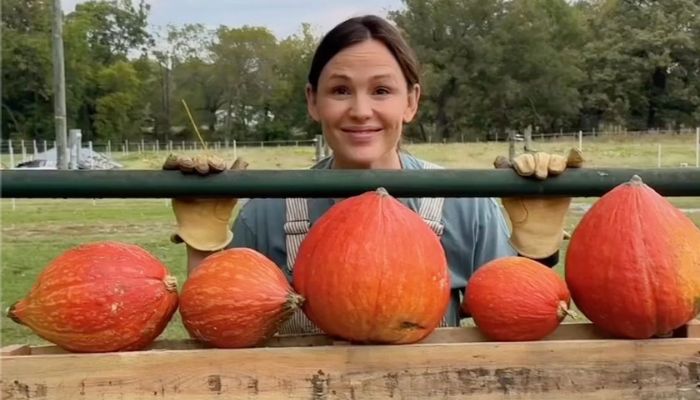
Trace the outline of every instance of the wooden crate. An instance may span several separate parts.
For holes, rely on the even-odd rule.
[[[316,400],[347,399],[577,399],[665,399],[700,400],[700,321],[693,321],[670,337],[646,340],[622,340],[605,337],[588,323],[565,323],[545,341],[506,343],[486,341],[476,328],[440,328],[421,343],[409,345],[352,345],[319,335],[277,337],[264,347],[249,349],[207,349],[192,341],[158,341],[147,351],[97,354],[71,354],[52,346],[10,346],[3,348],[1,358],[3,399],[107,400],[176,399],[293,399]]]

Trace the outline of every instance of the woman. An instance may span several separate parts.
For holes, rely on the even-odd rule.
[[[308,112],[321,126],[333,155],[317,163],[313,168],[354,169],[430,169],[439,167],[400,150],[403,125],[412,121],[416,114],[421,92],[417,63],[413,52],[393,26],[375,15],[350,19],[338,25],[323,38],[313,58],[306,89]],[[496,201],[486,198],[414,198],[401,201],[421,216],[440,237],[451,272],[452,301],[443,321],[444,326],[458,326],[461,294],[470,275],[481,265],[498,257],[520,254],[552,265],[556,264],[569,198],[543,199],[503,199],[513,227],[512,236]],[[178,222],[177,240],[187,242],[190,270],[212,251],[230,247],[250,247],[266,255],[282,268],[290,280],[298,247],[313,223],[338,200],[313,198],[307,199],[290,198],[286,199],[253,199],[242,207],[231,232],[227,225],[237,200],[174,200],[173,205]],[[562,173],[568,161],[561,156],[539,153],[520,155],[513,164],[518,174],[545,179],[547,175]],[[281,333],[315,332],[316,328],[300,311],[281,329]],[[194,160],[200,173],[225,169],[221,160]],[[171,158],[165,168],[188,170],[193,169],[193,161],[182,158]],[[511,167],[509,162],[499,158],[497,167]]]

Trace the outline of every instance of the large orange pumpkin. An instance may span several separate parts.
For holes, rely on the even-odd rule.
[[[572,234],[566,258],[566,280],[574,301],[583,314],[602,329],[616,336],[639,339],[666,335],[690,321],[700,310],[700,231],[690,219],[635,175],[629,182],[619,185],[603,196],[588,210]]]
[[[183,286],[180,298],[180,312],[184,326],[193,338],[214,347],[227,348],[240,348],[257,346],[265,343],[303,302],[303,298],[294,292],[282,271],[268,258],[254,250],[246,248],[233,248],[207,256],[191,274]]]
[[[433,331],[440,323],[446,311],[450,296],[450,279],[445,254],[438,237],[421,217],[380,188],[339,202],[329,209],[312,227],[300,247],[294,267],[294,287],[306,300],[304,310],[309,319],[328,335],[359,343],[409,343],[419,341]]]
[[[483,265],[471,276],[466,287],[466,295],[463,302],[463,309],[468,309],[481,332],[490,339],[500,341],[526,341],[542,339],[552,333],[569,313],[570,295],[563,278],[551,269],[533,260],[522,257],[513,256],[498,258]]]
[[[137,350],[147,347],[163,331],[176,309],[178,300],[176,280],[159,260],[143,249],[135,245],[117,242],[98,242],[78,246],[64,252],[50,263],[42,272],[27,296],[11,306],[8,316],[15,321],[28,327],[39,336],[67,350],[74,352],[103,352]]]

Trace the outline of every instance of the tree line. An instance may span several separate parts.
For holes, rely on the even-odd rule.
[[[419,57],[423,83],[422,105],[417,119],[405,132],[414,140],[438,141],[487,139],[529,129],[538,132],[605,130],[614,127],[627,130],[676,129],[700,125],[700,0],[513,0],[404,0],[402,9],[391,11],[388,17],[402,30]],[[77,5],[75,11],[64,15],[64,46],[68,127],[81,129],[85,140],[191,140],[195,137],[185,106],[185,102],[206,140],[271,140],[312,138],[320,129],[307,117],[304,89],[310,60],[322,33],[303,23],[297,33],[278,39],[268,27],[254,26],[233,27],[225,26],[210,29],[196,22],[154,30],[149,28],[149,5],[142,0],[91,0]],[[51,36],[52,2],[45,0],[3,0],[2,25],[2,137],[16,139],[54,139]]]

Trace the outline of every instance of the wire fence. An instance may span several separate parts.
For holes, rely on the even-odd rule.
[[[215,151],[228,151],[235,158],[240,149],[260,148],[265,149],[287,147],[314,148],[316,159],[330,154],[330,150],[320,135],[312,139],[257,141],[226,140],[202,142],[191,140],[175,140],[161,141],[157,140],[91,141],[82,141],[79,134],[70,137],[67,150],[69,159],[83,162],[81,168],[103,168],[110,159],[127,157],[133,154],[200,151],[205,149]],[[534,144],[551,143],[569,143],[583,150],[586,144],[613,142],[627,143],[630,151],[656,152],[656,163],[646,163],[650,166],[691,166],[700,167],[700,128],[694,129],[631,131],[618,130],[598,132],[594,131],[531,133],[532,140]],[[56,142],[52,140],[1,140],[0,145],[1,162],[5,168],[12,168],[36,161],[55,160]],[[433,145],[457,143],[474,143],[480,141],[467,139],[463,136],[441,141],[422,141],[411,138],[404,140],[405,145]],[[511,135],[505,138],[495,138],[481,143],[513,141],[525,141],[524,135]],[[666,155],[683,152],[685,155],[680,162],[668,164]],[[687,155],[694,151],[694,159]],[[50,162],[45,167],[52,168]]]

